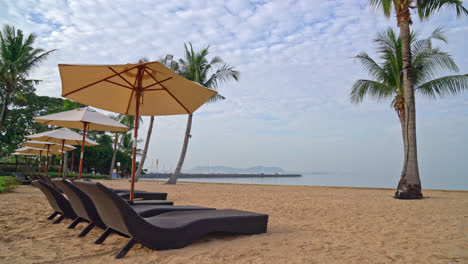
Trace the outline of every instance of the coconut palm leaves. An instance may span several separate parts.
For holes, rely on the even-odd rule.
[[[46,59],[54,50],[48,51],[39,48],[37,49],[33,48],[33,45],[37,37],[34,33],[24,37],[22,30],[16,30],[13,26],[5,25],[0,33],[0,86],[2,89],[3,104],[2,111],[0,115],[0,129],[3,125],[3,123],[8,107],[10,97],[15,91],[18,86],[24,85],[33,82],[37,82],[37,80],[28,80],[27,78],[30,71]]]
[[[355,57],[362,65],[372,79],[370,80],[362,79],[355,82],[352,88],[350,95],[351,102],[356,103],[361,103],[366,96],[377,101],[392,99],[392,105],[398,113],[403,109],[396,104],[405,103],[397,99],[404,100],[404,93],[402,75],[403,65],[402,60],[401,39],[395,35],[393,30],[390,28],[377,34],[375,41],[380,59],[383,63],[378,63],[374,60],[366,53],[362,52]],[[444,97],[448,95],[455,95],[468,88],[468,75],[452,75],[437,78],[439,73],[452,72],[457,73],[459,70],[452,56],[445,52],[441,51],[440,47],[434,45],[434,40],[438,40],[446,43],[447,40],[442,29],[438,27],[427,39],[418,39],[416,34],[411,34],[411,43],[414,89],[419,94],[431,98]]]

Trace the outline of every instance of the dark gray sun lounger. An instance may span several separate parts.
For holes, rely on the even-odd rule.
[[[106,227],[99,216],[97,212],[94,204],[87,194],[83,191],[67,180],[63,179],[53,179],[55,186],[60,190],[67,196],[72,208],[77,215],[72,224],[68,228],[72,229],[79,223],[84,221],[89,223],[88,226],[77,236],[81,237],[85,236],[90,230],[97,226],[103,229],[106,229]],[[139,206],[138,209],[141,214],[146,215],[151,214],[154,207],[150,205],[173,205],[173,202],[169,201],[155,200],[149,200],[145,201],[136,201],[132,202],[135,206],[142,205],[147,205],[145,206]]]
[[[54,224],[60,223],[64,218],[76,219],[76,215],[71,206],[68,200],[59,192],[52,186],[40,180],[36,180],[31,183],[34,186],[39,188],[45,195],[54,211],[47,219],[52,220],[57,214],[61,216],[52,223]]]
[[[267,232],[268,215],[250,212],[234,210],[208,210],[168,212],[152,217],[142,217],[124,200],[114,192],[99,183],[85,182],[80,182],[76,184],[88,193],[95,205],[101,218],[106,226],[111,229],[130,237],[129,242],[117,253],[116,258],[123,258],[136,242],[140,243],[149,248],[156,250],[174,249],[181,248],[209,233],[220,232],[251,234],[257,234]]]
[[[29,185],[31,184],[31,180],[28,177],[21,173],[12,173],[12,175],[16,177],[21,183],[23,185]]]

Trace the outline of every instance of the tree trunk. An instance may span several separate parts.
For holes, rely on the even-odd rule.
[[[411,61],[411,53],[409,20],[402,20],[399,25],[400,29],[400,35],[402,43],[403,71],[404,95],[405,121],[403,131],[406,144],[404,144],[405,150],[404,164],[400,180],[395,195],[396,198],[405,199],[418,199],[422,198],[421,185],[419,174],[417,156],[416,131],[415,100],[413,82],[413,75]]]
[[[193,114],[189,114],[188,117],[185,135],[183,146],[180,158],[177,166],[175,171],[168,181],[167,180],[166,184],[176,184],[183,165],[185,157],[187,151],[188,143],[190,136],[191,127]]]
[[[110,170],[108,178],[110,181],[112,178],[112,176],[116,160],[117,147],[118,139],[118,133],[115,133],[114,146],[113,155]]]
[[[8,109],[8,105],[11,94],[13,89],[9,88],[11,87],[6,86],[5,89],[6,87],[5,91],[6,91],[3,103],[2,110],[0,116],[0,130],[2,129],[4,120],[6,115],[6,113]]]
[[[148,131],[144,148],[141,159],[139,165],[138,169],[135,176],[135,181],[138,181],[140,176],[141,176],[142,169],[145,161],[149,144],[152,132],[154,120],[154,116],[151,116],[150,121],[149,127]]]

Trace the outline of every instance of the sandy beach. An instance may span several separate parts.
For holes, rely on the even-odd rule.
[[[168,192],[168,199],[179,205],[193,205],[254,211],[269,214],[268,233],[259,235],[209,235],[182,249],[163,251],[152,251],[137,244],[124,259],[115,260],[114,255],[126,243],[127,239],[113,234],[101,246],[92,243],[103,231],[96,228],[83,238],[78,238],[77,234],[85,227],[85,223],[79,224],[76,229],[67,229],[71,219],[53,226],[46,218],[52,211],[44,195],[37,189],[30,186],[19,186],[16,193],[0,194],[0,263],[226,263],[468,263],[468,192],[454,191],[424,190],[427,199],[409,201],[392,199],[394,190],[386,189],[335,188],[327,187],[255,185],[199,183],[180,183],[174,186],[164,185],[160,182],[141,181],[136,184],[136,188],[142,190]],[[129,188],[128,180],[102,181],[106,185],[116,188]]]

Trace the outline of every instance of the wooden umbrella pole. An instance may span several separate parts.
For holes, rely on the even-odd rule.
[[[130,197],[128,199],[132,201],[134,198],[134,187],[136,163],[136,154],[137,144],[139,117],[139,108],[141,92],[142,82],[142,77],[143,71],[141,66],[138,67],[137,82],[137,86],[135,95],[136,97],[136,107],[134,131],[133,146],[132,164],[131,179]]]
[[[60,162],[59,167],[58,178],[60,178],[61,174],[62,166],[63,158],[64,144],[65,140],[62,140],[62,145],[60,157]]]
[[[40,150],[39,153],[39,159],[38,170],[38,174],[41,175],[41,170],[42,156],[42,150]]]
[[[83,134],[81,150],[80,159],[79,174],[78,178],[80,181],[82,173],[82,169],[84,154],[84,149],[85,139],[87,123],[86,122],[82,123],[84,124]]]
[[[29,173],[31,177],[32,173],[32,160],[31,162],[32,158],[33,157],[29,156],[29,172],[31,173]]]
[[[48,171],[49,159],[49,155],[50,145],[47,145],[47,149],[46,160],[45,170],[44,175],[47,176]]]

